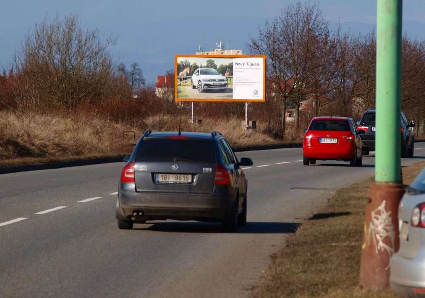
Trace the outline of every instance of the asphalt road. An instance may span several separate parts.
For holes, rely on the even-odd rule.
[[[245,297],[249,295],[248,289],[259,281],[268,265],[270,253],[277,250],[285,241],[285,235],[294,231],[297,225],[316,211],[336,189],[373,175],[374,156],[364,157],[364,166],[360,168],[350,168],[347,163],[328,161],[312,166],[302,166],[300,148],[261,151],[241,152],[237,155],[253,158],[254,166],[244,170],[249,180],[248,225],[235,234],[223,233],[220,224],[172,221],[135,225],[135,229],[127,231],[118,229],[114,218],[117,184],[123,163],[119,163],[6,174],[0,175],[0,297],[230,297]],[[414,159],[403,159],[403,166],[425,158],[425,143],[417,143]]]

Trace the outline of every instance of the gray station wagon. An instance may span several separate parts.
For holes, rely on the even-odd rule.
[[[221,222],[225,230],[232,232],[236,230],[238,225],[242,226],[246,225],[247,211],[247,189],[248,183],[241,166],[252,166],[252,161],[248,158],[243,158],[239,161],[225,138],[218,132],[207,133],[173,132],[152,132],[148,129],[138,141],[131,156],[127,157],[127,162],[123,168],[119,185],[116,215],[119,229],[132,229],[134,223],[144,223],[151,220],[189,220]]]

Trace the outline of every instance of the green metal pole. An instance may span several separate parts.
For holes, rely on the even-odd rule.
[[[402,0],[378,0],[377,13],[377,31],[376,84],[376,152],[375,180],[378,182],[401,182],[401,167],[400,152],[401,148],[400,135],[401,68],[402,16]]]
[[[377,19],[376,98],[376,123],[375,182],[371,186],[368,193],[368,202],[366,207],[361,266],[360,271],[360,285],[366,289],[377,290],[388,288],[390,276],[390,257],[399,250],[398,209],[399,203],[404,193],[401,174],[401,158],[400,154],[401,144],[400,131],[401,121],[400,117],[401,85],[401,41],[402,11],[402,0],[378,0]],[[381,234],[384,229],[385,233]]]

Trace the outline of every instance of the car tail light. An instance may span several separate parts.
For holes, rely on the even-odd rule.
[[[353,135],[349,135],[348,137],[347,135],[347,142],[351,143],[354,139],[354,136]]]
[[[411,224],[414,227],[418,227],[425,228],[425,203],[421,203],[414,208],[412,213]]]
[[[216,166],[215,179],[215,185],[228,185],[230,184],[230,180],[228,170],[223,167],[219,165]]]
[[[186,136],[170,136],[166,138],[169,139],[176,139],[183,140],[187,140],[190,138]]]
[[[357,129],[358,134],[360,131],[364,131],[365,134],[367,132],[369,128],[366,126],[358,126]]]
[[[311,141],[312,135],[306,135],[305,137],[308,148],[309,147],[311,146]]]
[[[135,163],[134,162],[130,162],[132,163],[129,163],[123,168],[121,178],[121,182],[128,183],[134,183],[135,181],[135,171],[134,167]]]

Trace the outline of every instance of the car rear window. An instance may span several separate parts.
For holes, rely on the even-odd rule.
[[[144,161],[163,162],[188,162],[211,163],[215,163],[215,148],[213,140],[195,139],[191,138],[187,139],[174,139],[154,138],[150,139],[144,139],[138,149],[136,157],[136,162]]]
[[[368,113],[364,114],[362,119],[361,122],[361,123],[366,124],[370,123],[374,124],[375,122],[375,118],[376,114],[374,113]]]
[[[344,120],[314,120],[311,124],[309,130],[319,130],[338,131],[348,131],[350,130],[348,121]]]

